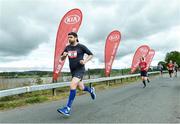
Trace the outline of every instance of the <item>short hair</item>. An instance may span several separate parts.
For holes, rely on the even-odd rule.
[[[77,33],[73,32],[69,32],[68,35],[72,35],[77,38],[78,37]]]

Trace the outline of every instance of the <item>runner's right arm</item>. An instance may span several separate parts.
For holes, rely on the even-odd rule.
[[[61,55],[61,61],[65,60],[65,58],[66,58],[68,54],[67,47],[66,47],[64,51]]]
[[[62,62],[64,59],[65,61],[66,56],[67,58],[68,53],[66,52],[65,51],[61,57]]]

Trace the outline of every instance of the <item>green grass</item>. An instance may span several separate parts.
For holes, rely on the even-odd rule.
[[[36,96],[38,97],[33,97],[25,100],[25,103],[33,104],[34,103],[40,103],[48,100],[48,98],[44,96]]]

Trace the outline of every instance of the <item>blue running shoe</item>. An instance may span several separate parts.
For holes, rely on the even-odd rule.
[[[91,97],[94,101],[96,99],[95,88],[93,86],[91,89]]]
[[[70,116],[70,108],[68,107],[65,107],[57,109],[58,112],[66,116]]]

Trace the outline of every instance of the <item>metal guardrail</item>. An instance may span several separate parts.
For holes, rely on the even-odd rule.
[[[57,83],[48,84],[38,85],[28,86],[24,87],[9,89],[5,90],[1,90],[0,93],[0,97],[2,97],[14,95],[25,93],[31,92],[34,91],[45,90],[50,89],[63,87],[71,85],[70,84],[70,82],[59,82]],[[83,80],[84,83],[93,83],[102,82],[116,80],[127,78],[137,77],[141,75],[139,74],[133,74],[129,75],[120,76],[110,77],[106,77],[94,79]],[[155,74],[160,72],[158,71],[154,71],[156,72],[150,72],[147,74]]]

